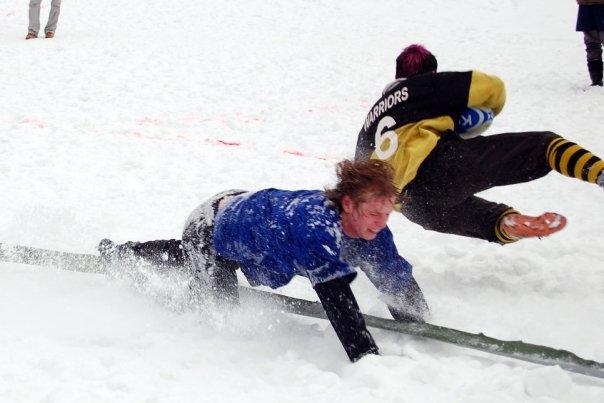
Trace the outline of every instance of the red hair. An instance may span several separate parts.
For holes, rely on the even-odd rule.
[[[329,188],[325,189],[326,196],[336,207],[340,211],[342,211],[342,198],[347,195],[356,203],[364,202],[364,196],[371,195],[381,197],[394,197],[399,193],[394,183],[394,173],[393,169],[387,162],[380,160],[373,160],[359,161],[343,160],[336,165],[336,172],[338,180],[335,188]]]
[[[396,59],[396,73],[395,78],[404,78],[413,76],[419,74],[436,71],[437,67],[437,62],[435,57],[422,44],[412,44],[404,49]]]

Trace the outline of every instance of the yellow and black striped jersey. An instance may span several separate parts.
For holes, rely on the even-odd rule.
[[[450,130],[455,131],[459,115],[468,107],[482,107],[492,109],[495,115],[499,114],[505,104],[505,88],[503,82],[497,77],[474,70],[465,72],[453,72],[429,73],[398,80],[386,87],[381,98],[373,105],[366,118],[357,140],[356,159],[381,159],[389,162],[395,170],[395,183],[400,191],[415,178],[421,164],[434,148],[443,134]]]

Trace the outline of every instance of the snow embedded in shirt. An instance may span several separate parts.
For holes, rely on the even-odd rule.
[[[239,262],[243,273],[252,285],[263,285],[275,288],[285,285],[296,275],[307,276],[313,285],[355,273],[355,270],[340,258],[342,235],[341,223],[339,214],[330,204],[322,191],[316,190],[289,191],[276,189],[266,189],[261,191],[235,197],[218,215],[215,222],[214,243],[217,252],[222,256]]]
[[[370,241],[360,239],[355,239],[348,237],[344,237],[341,249],[341,255],[342,259],[351,265],[360,268],[366,275],[371,282],[383,295],[388,301],[392,301],[396,300],[405,293],[405,289],[412,279],[412,265],[399,254],[393,239],[392,233],[388,227],[379,232],[376,238]]]
[[[292,220],[296,219],[296,211],[300,208],[305,209],[307,218],[306,224],[309,229],[309,235],[313,234],[317,231],[322,231],[326,232],[329,238],[334,240],[338,248],[335,249],[329,246],[329,243],[321,244],[327,253],[333,256],[338,256],[342,240],[342,233],[341,220],[338,213],[334,209],[331,202],[325,197],[322,204],[317,204],[307,196],[303,198],[295,199],[285,208],[286,216]]]

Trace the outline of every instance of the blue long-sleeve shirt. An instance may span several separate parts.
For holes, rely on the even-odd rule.
[[[342,231],[340,214],[326,197],[323,191],[313,190],[288,191],[275,189],[267,189],[233,197],[215,218],[213,239],[214,247],[219,255],[238,262],[242,271],[252,286],[263,285],[275,288],[285,285],[296,275],[307,276],[313,285],[356,273],[354,266],[360,267],[379,291],[393,296],[400,295],[411,278],[412,266],[398,254],[391,232],[388,228],[383,229],[373,241],[349,238]]]

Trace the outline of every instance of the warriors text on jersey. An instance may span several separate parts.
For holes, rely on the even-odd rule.
[[[400,191],[415,178],[421,164],[434,148],[444,133],[448,131],[455,131],[460,113],[468,107],[483,107],[492,109],[495,115],[501,111],[505,102],[505,92],[504,83],[498,78],[475,70],[463,72],[428,73],[397,80],[386,87],[382,96],[369,111],[358,137],[356,152],[356,159],[379,159],[388,161],[395,169],[395,183]]]

